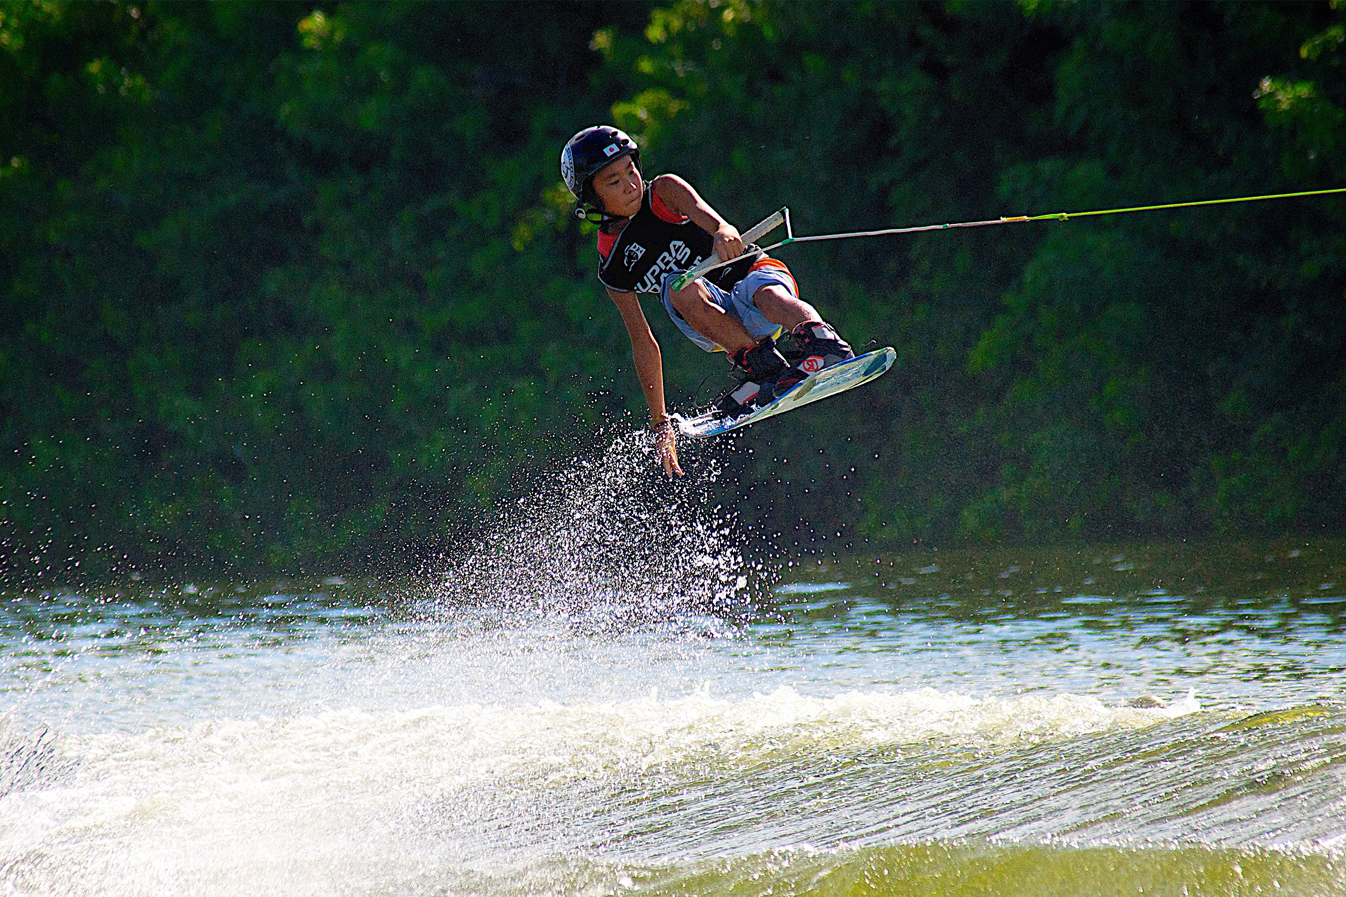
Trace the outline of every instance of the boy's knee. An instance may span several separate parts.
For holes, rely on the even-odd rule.
[[[779,284],[768,283],[757,288],[753,293],[754,301],[765,298],[787,296],[790,294]]]
[[[753,292],[753,304],[764,313],[781,308],[787,304],[800,301],[795,295],[783,286],[778,284],[765,284]]]
[[[670,300],[675,310],[684,317],[709,301],[704,287],[696,280],[681,289],[670,293]]]

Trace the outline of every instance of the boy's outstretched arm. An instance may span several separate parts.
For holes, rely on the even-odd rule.
[[[676,429],[669,417],[665,405],[661,352],[641,308],[637,294],[607,289],[608,294],[618,309],[628,332],[636,371],[649,408],[652,428],[660,461],[669,476],[683,474],[677,455],[675,435]]]

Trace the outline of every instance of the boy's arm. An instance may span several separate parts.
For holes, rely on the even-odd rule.
[[[637,294],[609,289],[608,294],[619,310],[630,339],[636,371],[650,411],[652,429],[655,434],[659,459],[668,475],[682,474],[676,451],[675,428],[667,413],[665,405],[661,352],[641,308]]]
[[[744,249],[742,238],[738,230],[719,215],[696,191],[687,181],[674,174],[666,174],[656,177],[651,183],[651,189],[671,211],[689,218],[697,225],[714,237],[714,248],[721,261],[728,261],[741,255]]]

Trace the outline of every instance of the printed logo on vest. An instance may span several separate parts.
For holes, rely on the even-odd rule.
[[[641,282],[636,288],[636,292],[656,292],[664,275],[677,270],[684,270],[700,261],[700,258],[692,260],[692,251],[682,240],[673,240],[669,245],[669,249],[662,253]]]
[[[632,270],[640,259],[645,253],[645,248],[638,244],[632,243],[625,248],[623,257],[623,261],[627,270]]]
[[[809,356],[800,363],[799,367],[804,371],[810,374],[815,373],[823,369],[824,363],[824,358],[817,356]]]

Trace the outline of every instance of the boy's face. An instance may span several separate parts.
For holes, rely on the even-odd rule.
[[[632,217],[639,212],[643,196],[643,184],[641,176],[632,156],[627,155],[602,168],[593,178],[593,188],[607,214],[623,217]]]

